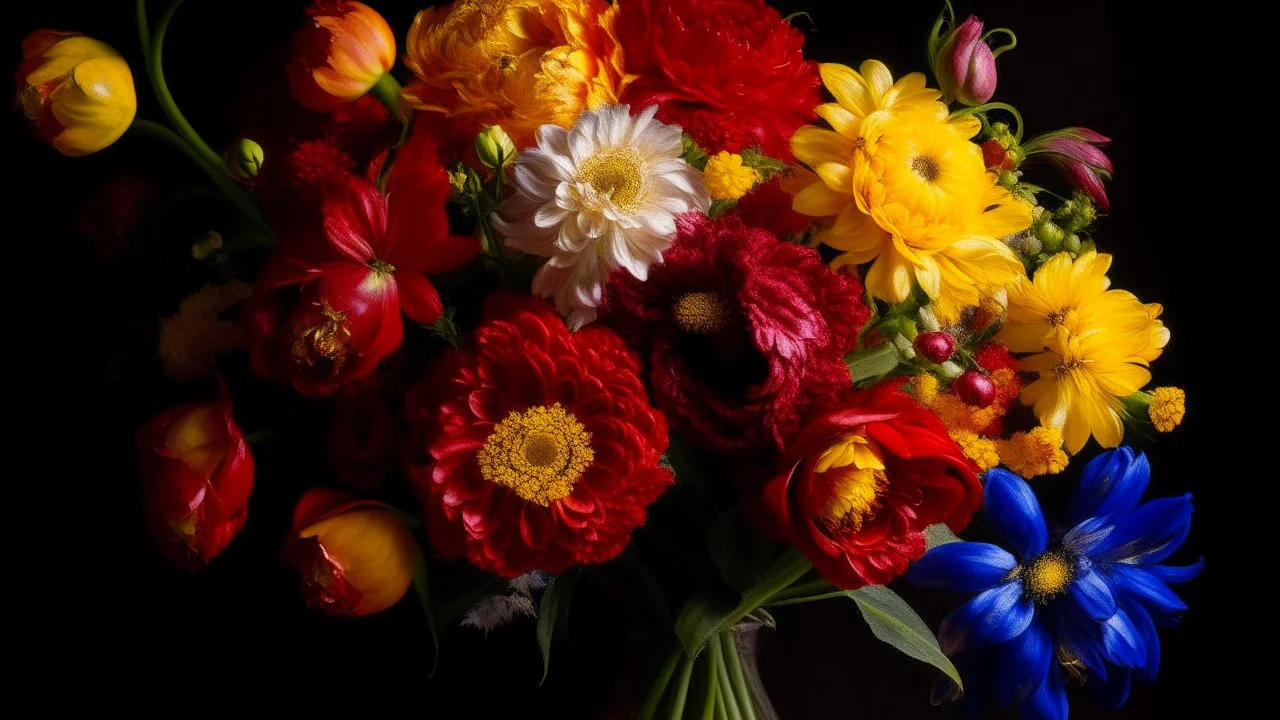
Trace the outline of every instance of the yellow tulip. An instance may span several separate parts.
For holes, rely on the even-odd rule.
[[[44,29],[31,33],[22,43],[24,59],[18,70],[19,96],[25,113],[35,126],[38,135],[64,155],[76,157],[96,152],[112,144],[126,131],[134,119],[137,103],[134,83],[128,64],[119,53],[104,43],[78,34]]]

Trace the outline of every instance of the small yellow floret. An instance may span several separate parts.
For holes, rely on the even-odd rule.
[[[159,351],[166,374],[175,380],[189,382],[200,378],[208,372],[217,356],[231,351],[243,345],[243,329],[233,321],[219,318],[221,314],[233,305],[248,299],[252,288],[243,282],[233,281],[225,285],[207,285],[181,302],[177,313],[161,321],[159,337]]]
[[[972,431],[966,430],[952,430],[949,434],[960,448],[967,458],[973,461],[983,471],[993,468],[998,464],[999,460],[995,443],[990,439],[983,437]]]
[[[704,172],[704,178],[711,196],[713,200],[738,200],[749,192],[759,179],[757,171],[750,167],[744,165],[741,155],[722,151],[708,159]]]
[[[490,482],[510,488],[522,499],[545,507],[571,493],[575,483],[594,460],[594,452],[590,444],[591,434],[571,413],[557,403],[550,406],[536,406],[522,412],[512,412],[495,426],[477,456],[482,476]]]
[[[1028,432],[1017,432],[1007,440],[1001,440],[996,443],[996,449],[1001,463],[1017,474],[1025,478],[1060,473],[1067,467],[1069,459],[1062,447],[1063,439],[1061,432],[1053,428],[1045,426],[1039,426]]]
[[[924,406],[929,407],[934,403],[938,396],[939,390],[939,381],[932,375],[923,373],[914,377],[911,382],[911,388],[917,400]]]
[[[1182,422],[1185,414],[1185,391],[1176,387],[1158,387],[1151,391],[1152,399],[1148,411],[1150,420],[1157,431],[1162,432],[1170,432]]]

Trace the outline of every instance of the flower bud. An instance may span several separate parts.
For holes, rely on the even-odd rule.
[[[956,342],[952,335],[946,332],[939,331],[922,333],[917,336],[913,344],[914,348],[919,355],[936,364],[940,364],[950,359],[956,347]]]
[[[137,448],[149,530],[163,552],[178,564],[189,570],[199,569],[221,553],[244,525],[254,474],[253,458],[243,434],[232,418],[229,400],[225,390],[219,403],[196,403],[167,410],[154,418],[137,433]]]
[[[981,408],[989,406],[994,400],[996,388],[994,383],[989,376],[981,372],[971,370],[965,372],[953,382],[952,388],[960,398],[966,404]]]
[[[306,12],[308,21],[295,37],[289,72],[290,88],[295,99],[306,108],[322,112],[330,112],[365,95],[393,67],[396,56],[396,45],[393,33],[383,17],[365,4],[348,0],[317,0]]]
[[[513,142],[507,133],[498,125],[492,125],[485,128],[476,138],[475,147],[478,158],[487,167],[494,169],[501,169],[514,160],[517,153]]]
[[[258,143],[251,139],[241,138],[226,150],[225,162],[228,173],[231,177],[239,182],[247,182],[257,177],[264,160],[264,150]]]
[[[982,38],[983,23],[972,15],[948,33],[934,62],[934,72],[943,93],[966,105],[977,106],[987,102],[994,95],[997,79],[994,53]]]
[[[1047,221],[1035,228],[1035,233],[1037,237],[1043,244],[1044,249],[1049,252],[1056,252],[1060,247],[1066,235],[1062,228],[1050,221]]]
[[[77,157],[100,151],[113,143],[130,127],[136,112],[136,92],[128,64],[114,49],[102,42],[77,34],[45,29],[33,32],[22,42],[23,60],[17,71],[19,101],[41,140],[50,144],[64,155]]]
[[[291,536],[285,552],[286,557],[301,575],[303,595],[308,605],[332,615],[364,616],[382,611],[397,603],[406,593],[412,581],[420,552],[413,535],[393,511],[381,503],[355,499],[341,492],[323,488],[314,488],[303,495],[294,511]]]
[[[1040,135],[1023,145],[1028,161],[1040,157],[1058,168],[1067,181],[1076,189],[1085,193],[1105,212],[1109,209],[1109,201],[1104,188],[1104,181],[1110,180],[1113,170],[1112,163],[1099,147],[1110,143],[1109,138],[1086,128],[1072,127]]]

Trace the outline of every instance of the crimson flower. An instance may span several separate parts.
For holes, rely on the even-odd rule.
[[[259,374],[287,378],[299,393],[310,396],[326,395],[343,384],[365,377],[400,346],[404,331],[401,312],[420,324],[434,323],[443,312],[439,294],[426,275],[456,270],[471,261],[480,249],[474,239],[450,235],[445,207],[451,189],[446,174],[436,159],[434,142],[419,132],[401,149],[389,174],[385,196],[371,181],[350,176],[324,189],[322,233],[300,233],[282,243],[260,273],[248,310],[253,369]]]
[[[626,73],[637,76],[620,99],[636,108],[659,104],[658,118],[666,123],[677,124],[709,152],[738,151],[758,144],[769,156],[791,159],[790,140],[796,129],[814,119],[813,108],[820,102],[818,66],[803,59],[804,36],[762,0],[629,0],[620,4],[616,28],[625,53]]]
[[[660,265],[654,265],[644,283],[624,273],[614,273],[606,297],[606,315],[632,345],[648,351],[654,396],[682,436],[713,451],[725,453],[783,448],[799,428],[804,413],[817,401],[833,396],[851,383],[843,356],[854,349],[858,334],[870,315],[857,277],[828,269],[815,250],[779,241],[767,231],[748,227],[732,215],[715,220],[690,212],[677,220],[678,237]]]
[[[936,416],[900,390],[884,384],[870,390],[851,393],[842,403],[812,420],[786,451],[784,471],[765,484],[764,501],[782,538],[796,546],[826,579],[841,588],[851,589],[870,584],[883,584],[904,573],[909,564],[925,553],[924,528],[940,521],[959,533],[982,502],[982,485],[962,452],[950,438],[946,427]]]
[[[638,373],[641,365],[616,333],[597,324],[572,334],[550,306],[540,299],[498,294],[490,297],[469,348],[448,355],[407,397],[407,411],[414,430],[409,461],[411,482],[426,511],[426,528],[432,543],[444,557],[466,557],[474,566],[511,578],[538,568],[555,574],[575,566],[607,561],[623,551],[633,530],[645,523],[646,509],[673,481],[672,473],[658,463],[667,445],[667,427],[663,414],[651,407]]]

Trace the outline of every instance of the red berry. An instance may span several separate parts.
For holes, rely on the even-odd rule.
[[[952,356],[956,346],[955,339],[947,332],[936,331],[918,334],[914,342],[914,347],[917,353],[933,363],[944,363]]]
[[[958,396],[967,404],[982,408],[989,406],[994,400],[996,389],[994,383],[988,375],[972,370],[966,372],[954,381],[952,387]]]

